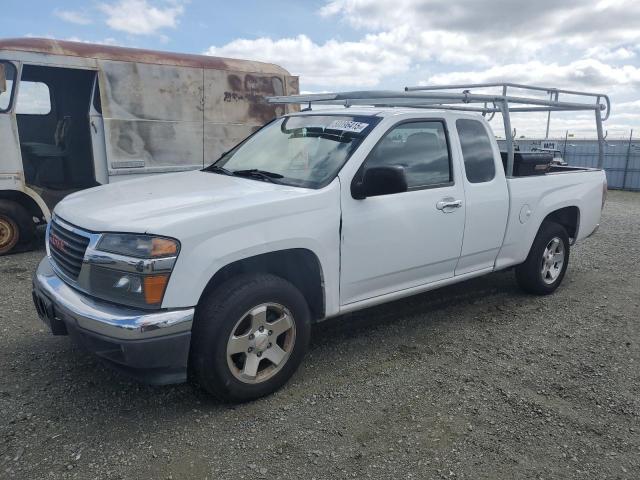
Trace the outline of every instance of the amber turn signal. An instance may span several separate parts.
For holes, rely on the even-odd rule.
[[[178,254],[178,246],[176,241],[165,238],[155,237],[152,239],[151,252],[151,257],[158,257],[174,255]]]
[[[157,305],[162,301],[165,289],[168,282],[169,274],[165,274],[163,275],[153,275],[145,276],[143,281],[144,283],[144,292],[145,302],[150,305]]]

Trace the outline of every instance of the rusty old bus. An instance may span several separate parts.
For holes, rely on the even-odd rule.
[[[252,61],[152,51],[45,39],[25,38],[0,40],[0,255],[30,241],[38,223],[47,222],[56,203],[71,192],[138,176],[201,168],[217,159],[220,155],[275,116],[285,114],[285,107],[266,104],[264,96],[298,94],[298,78],[276,65]]]

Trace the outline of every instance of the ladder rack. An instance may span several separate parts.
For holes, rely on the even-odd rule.
[[[594,111],[599,147],[598,168],[602,168],[604,157],[604,139],[602,123],[609,118],[611,106],[609,97],[605,94],[561,89],[513,83],[477,83],[473,84],[405,87],[405,91],[358,91],[269,97],[266,102],[280,104],[303,104],[332,105],[348,107],[357,105],[381,107],[394,107],[440,109],[473,112],[479,113],[491,120],[496,113],[500,112],[503,118],[507,150],[507,176],[512,177],[514,150],[510,113],[531,112],[548,112],[546,134],[548,138],[551,112],[562,111]],[[500,87],[499,93],[472,93],[471,89],[494,89]],[[573,96],[582,101],[560,101],[560,94]],[[518,96],[510,95],[509,88],[525,91]],[[549,98],[541,98],[537,92],[544,92]]]

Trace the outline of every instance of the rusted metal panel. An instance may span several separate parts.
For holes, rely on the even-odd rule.
[[[0,94],[6,92],[7,88],[7,82],[6,78],[5,65],[2,63],[0,63]]]
[[[102,110],[104,119],[107,156],[110,170],[141,168],[152,168],[162,166],[183,166],[187,168],[202,166],[203,158],[202,100],[203,96],[202,69],[164,65],[144,64],[127,62],[99,61]]]
[[[103,100],[102,110],[104,118],[135,120],[151,120],[166,121],[170,120],[202,122],[202,111],[203,81],[201,69],[127,62],[99,61],[101,96]]]
[[[273,118],[284,113],[284,109],[281,105],[267,104],[265,97],[279,94],[275,92],[284,92],[284,77],[278,76],[215,70],[205,70],[204,75],[205,102],[204,115],[205,123],[211,122],[220,123],[240,123],[250,125],[262,125]]]
[[[107,156],[110,174],[121,173],[116,171],[142,168],[151,169],[158,167],[168,167],[201,168],[203,164],[203,131],[201,122],[183,122],[136,120],[104,119]]]
[[[299,77],[289,75],[285,77],[285,81],[286,95],[295,95],[299,94]],[[290,113],[299,112],[301,108],[300,105],[290,104],[286,104],[285,107],[286,113]]]
[[[229,70],[244,72],[267,73],[284,76],[290,74],[284,69],[276,65],[262,62],[233,59],[203,55],[198,55],[156,51],[77,42],[38,38],[16,38],[12,39],[0,39],[0,50],[32,52],[53,55],[78,57],[130,62],[212,69]]]
[[[205,138],[204,163],[209,164],[221,155],[258,128],[277,116],[283,115],[286,111],[282,105],[268,104],[264,97],[275,95],[285,91],[285,87],[290,77],[233,71],[204,70],[204,132]]]

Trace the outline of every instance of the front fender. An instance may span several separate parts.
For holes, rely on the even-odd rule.
[[[195,306],[209,282],[218,271],[234,262],[267,253],[291,249],[307,249],[317,257],[324,277],[326,310],[327,315],[337,312],[339,299],[339,250],[340,246],[339,231],[340,219],[339,186],[336,182],[322,193],[303,200],[308,203],[296,213],[271,216],[262,222],[240,224],[237,228],[227,229],[217,233],[213,227],[210,235],[197,234],[189,238],[175,236],[181,240],[181,251],[167,288],[163,302],[163,308],[178,308]],[[215,227],[216,221],[212,217],[210,224]]]

